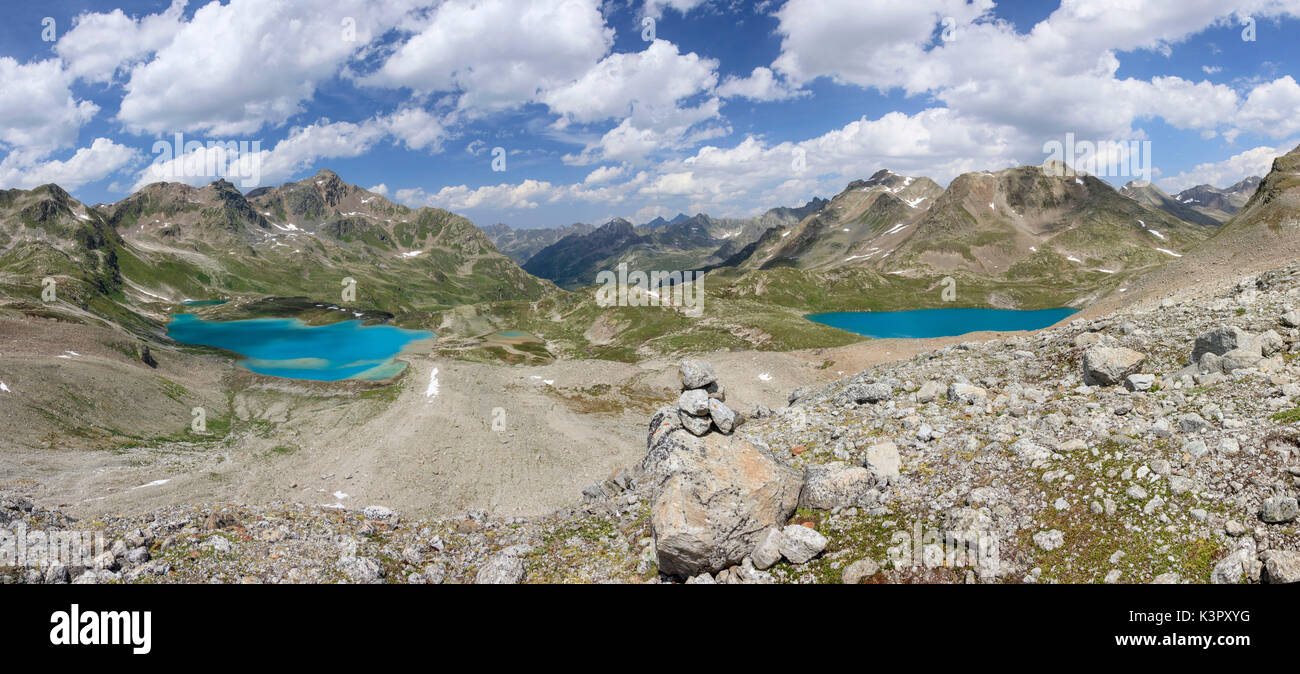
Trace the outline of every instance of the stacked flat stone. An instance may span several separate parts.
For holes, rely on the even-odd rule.
[[[730,434],[737,426],[737,414],[725,405],[725,391],[717,382],[716,374],[711,364],[705,361],[688,359],[681,362],[679,373],[682,390],[678,403],[679,416],[682,427],[697,436],[704,436],[712,428],[716,428],[720,433]]]

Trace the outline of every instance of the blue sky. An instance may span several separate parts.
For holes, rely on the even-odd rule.
[[[1043,162],[1049,140],[1149,141],[1153,180],[1170,192],[1204,182],[1223,185],[1267,170],[1272,158],[1300,143],[1299,0],[1020,2],[828,0],[327,0],[129,1],[112,4],[56,1],[11,4],[0,34],[0,188],[57,182],[88,203],[115,201],[157,178],[203,184],[222,174],[244,187],[300,179],[324,168],[409,206],[433,205],[463,213],[480,225],[549,226],[621,216],[639,222],[681,211],[740,217],[834,193],[881,168],[947,182],[962,172]],[[162,163],[154,144],[179,135],[188,141],[244,143],[240,159],[201,150],[190,163]],[[1108,177],[1118,186],[1134,176]]]

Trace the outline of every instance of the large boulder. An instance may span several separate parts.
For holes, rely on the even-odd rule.
[[[1296,498],[1274,496],[1263,501],[1260,512],[1260,520],[1269,523],[1286,523],[1296,520],[1300,512]]]
[[[1248,551],[1239,549],[1234,551],[1216,563],[1211,572],[1210,584],[1240,584],[1246,571],[1246,567],[1252,560]]]
[[[875,383],[857,382],[847,387],[840,398],[841,402],[849,402],[857,404],[877,403],[889,400],[893,394],[892,388],[888,384],[882,383]]]
[[[877,494],[874,489],[876,481],[871,472],[864,468],[843,463],[837,462],[831,464],[812,466],[807,469],[803,487],[800,497],[800,507],[821,510],[832,510],[839,507],[865,506],[873,504],[877,499]]]
[[[965,404],[974,404],[987,398],[988,392],[984,389],[980,387],[963,383],[952,383],[947,390],[947,399]]]
[[[1285,340],[1274,330],[1268,330],[1257,337],[1257,341],[1261,350],[1261,354],[1265,357],[1271,356],[1285,348],[1286,344]]]
[[[1253,368],[1263,359],[1258,344],[1250,346],[1234,349],[1216,358],[1214,354],[1206,354],[1201,361],[1203,373],[1221,372],[1225,374],[1231,374],[1234,370]]]
[[[1261,558],[1264,563],[1264,581],[1273,584],[1285,584],[1300,583],[1300,551],[1280,550],[1270,550],[1262,553]]]
[[[1259,346],[1256,337],[1238,327],[1224,325],[1203,333],[1196,338],[1193,350],[1192,360],[1199,363],[1205,353],[1210,353],[1220,356],[1239,348],[1253,348],[1259,350]]]
[[[1123,347],[1097,346],[1086,350],[1083,360],[1083,375],[1086,384],[1107,386],[1119,384],[1130,375],[1138,373],[1146,359],[1145,354]]]
[[[1279,334],[1271,330],[1257,336],[1237,327],[1224,325],[1197,336],[1192,355],[1193,367],[1202,374],[1213,373],[1230,374],[1236,370],[1256,367],[1262,359],[1282,349],[1286,345]]]
[[[739,563],[755,549],[767,528],[783,526],[797,506],[802,485],[802,471],[781,463],[742,438],[713,433],[699,438],[665,426],[669,416],[657,414],[658,424],[651,427],[651,447],[643,464],[652,485],[651,519],[660,570],[670,575],[691,577],[702,573],[716,573]]]
[[[692,389],[702,389],[716,382],[716,375],[712,365],[708,362],[702,360],[686,359],[681,362],[679,370],[679,377],[682,388],[687,390]]]
[[[900,476],[901,460],[896,444],[892,440],[872,445],[867,449],[863,461],[863,467],[870,471],[876,478],[885,479],[896,478]]]
[[[1154,387],[1156,379],[1154,375],[1150,374],[1133,374],[1126,377],[1124,382],[1125,388],[1131,391],[1148,391]]]

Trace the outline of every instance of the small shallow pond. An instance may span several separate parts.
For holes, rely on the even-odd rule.
[[[976,308],[942,308],[899,311],[865,312],[835,312],[806,315],[809,320],[860,335],[876,338],[924,338],[953,336],[980,331],[1006,331],[1033,330],[1050,326],[1078,310],[1070,308],[1055,308],[1036,310],[1015,310]]]
[[[366,326],[356,319],[322,326],[309,326],[296,319],[265,318],[233,321],[206,321],[192,314],[177,314],[168,326],[168,335],[178,342],[222,348],[245,356],[239,363],[251,371],[278,377],[326,381],[336,381],[350,378],[372,380],[386,379],[401,372],[405,366],[394,358],[413,342],[434,337],[432,332],[405,329],[384,325]]]

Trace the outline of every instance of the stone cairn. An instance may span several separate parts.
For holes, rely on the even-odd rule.
[[[705,361],[688,359],[681,362],[679,372],[682,391],[678,401],[679,417],[682,426],[695,436],[704,436],[713,428],[724,434],[729,434],[744,422],[744,416],[725,406],[725,391],[718,381],[712,365]]]

